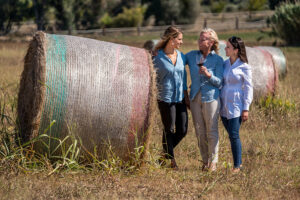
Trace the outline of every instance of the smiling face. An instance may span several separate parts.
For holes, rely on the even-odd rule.
[[[172,43],[174,48],[179,49],[180,47],[183,43],[183,34],[181,33],[179,33],[177,37],[170,40]]]
[[[211,40],[210,33],[206,32],[202,33],[201,33],[198,40],[198,47],[200,51],[206,52],[210,51],[213,44],[213,41]]]
[[[237,56],[238,52],[238,49],[234,49],[234,48],[230,42],[228,41],[227,40],[225,49],[226,55],[226,56],[230,57]]]

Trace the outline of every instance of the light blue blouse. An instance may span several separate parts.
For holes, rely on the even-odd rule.
[[[212,75],[209,79],[205,75],[199,74],[199,68],[197,62],[203,54],[198,50],[193,50],[186,54],[187,63],[189,67],[191,78],[192,83],[190,93],[190,98],[192,101],[200,90],[202,102],[210,102],[218,98],[220,93],[219,89],[222,85],[223,71],[223,59],[213,51],[207,55],[204,65],[207,69]]]
[[[163,50],[159,50],[158,55],[154,57],[153,61],[157,76],[158,99],[162,101],[170,103],[173,102],[181,102],[184,97],[184,90],[187,90],[186,83],[186,73],[185,69],[186,59],[184,54],[177,50],[177,60],[175,66],[169,57],[165,54]]]
[[[221,108],[220,115],[229,119],[235,118],[241,116],[243,110],[249,110],[250,105],[253,99],[253,94],[252,75],[251,66],[243,62],[238,58],[232,66],[228,58],[224,63],[224,73],[223,77],[224,79],[224,83],[222,88],[220,97],[221,99]]]

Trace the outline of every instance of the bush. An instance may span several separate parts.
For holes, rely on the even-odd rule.
[[[105,13],[100,20],[100,23],[102,27],[111,27],[113,23],[113,18],[108,15],[110,14],[106,13]]]
[[[125,7],[123,7],[123,12],[112,18],[106,12],[104,15],[100,20],[102,27],[134,27],[141,26],[142,23],[144,18],[144,14],[146,10],[146,7],[144,6],[139,6],[137,7],[131,8],[129,9]]]
[[[220,13],[224,10],[226,3],[225,1],[217,1],[219,2],[214,2],[212,3],[211,8],[210,7],[212,13]]]
[[[269,7],[270,9],[275,10],[276,7],[283,3],[290,2],[290,3],[294,3],[298,0],[268,0]]]
[[[225,12],[234,12],[238,11],[238,5],[231,4],[227,4],[225,8]]]
[[[123,10],[123,12],[119,14],[114,18],[113,23],[115,27],[136,27],[141,25],[143,21],[145,10],[146,12],[146,8],[141,6],[137,6],[139,7],[131,8],[129,9],[124,7]]]
[[[300,22],[299,18],[300,14],[300,4],[299,2],[295,4],[288,3],[286,4],[282,4],[281,6],[276,8],[274,15],[270,19],[273,31],[277,37],[278,37],[285,41],[287,44],[292,45],[300,45],[300,38],[298,35],[300,31]]]

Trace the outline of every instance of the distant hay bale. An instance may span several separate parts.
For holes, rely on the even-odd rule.
[[[271,54],[273,62],[278,72],[279,78],[284,78],[286,76],[288,69],[287,70],[287,65],[285,56],[281,50],[280,49],[280,48],[268,46],[257,46],[254,48],[258,48],[266,51]]]
[[[252,76],[254,92],[254,96],[257,100],[260,97],[269,95],[273,95],[275,93],[278,81],[278,73],[276,68],[273,63],[272,57],[268,52],[261,49],[246,47],[246,49],[248,61],[252,68]]]
[[[252,69],[252,77],[254,93],[254,99],[258,99],[263,96],[272,95],[275,93],[277,85],[278,79],[278,70],[274,63],[278,62],[274,60],[276,56],[273,56],[273,52],[265,50],[266,49],[258,47],[254,48],[250,47],[246,47],[246,51],[249,65],[251,65]],[[224,41],[220,41],[220,49],[219,53],[221,57],[223,57],[224,60],[228,59],[225,52],[226,42]]]
[[[18,103],[18,116],[22,141],[26,142],[43,133],[49,126],[52,121],[56,121],[46,134],[61,139],[71,133],[80,138],[85,149],[93,154],[95,146],[99,154],[105,152],[108,144],[112,146],[117,156],[123,159],[128,159],[136,146],[147,145],[155,101],[155,80],[151,57],[144,49],[90,39],[72,36],[46,34],[42,32],[37,32],[30,43],[24,64],[24,70],[21,78]]]

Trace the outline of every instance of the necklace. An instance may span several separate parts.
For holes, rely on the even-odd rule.
[[[175,50],[174,53],[170,54],[166,54],[171,60],[174,66],[176,63],[177,57],[177,53]]]

